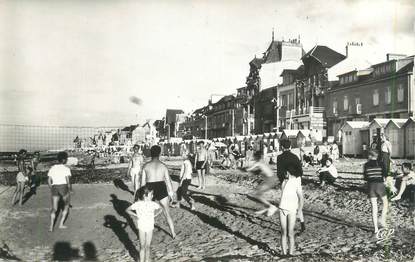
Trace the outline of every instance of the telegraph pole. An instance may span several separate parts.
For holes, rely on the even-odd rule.
[[[232,133],[231,134],[233,138],[234,135],[235,124],[234,109],[232,109],[232,110]]]

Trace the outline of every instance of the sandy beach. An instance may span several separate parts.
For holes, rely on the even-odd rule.
[[[96,184],[75,184],[70,215],[67,221],[68,230],[57,229],[52,233],[48,232],[50,196],[46,184],[40,187],[37,194],[28,199],[22,207],[9,205],[14,188],[4,186],[0,187],[0,205],[3,211],[0,216],[0,236],[3,258],[27,261],[48,261],[54,259],[80,261],[95,257],[100,261],[133,261],[137,256],[139,248],[134,223],[125,213],[125,209],[132,203],[132,195],[117,183],[118,188],[112,183],[100,183]],[[256,210],[263,207],[246,196],[258,182],[258,178],[239,170],[215,170],[208,178],[207,190],[199,191],[191,185],[190,189],[196,202],[196,210],[192,211],[187,207],[173,209],[172,213],[178,235],[176,239],[171,239],[165,217],[159,216],[156,220],[152,249],[154,261],[271,261],[281,259],[279,218],[277,214],[271,217],[253,214]],[[304,212],[307,228],[304,233],[296,237],[298,256],[283,259],[283,261],[377,261],[387,258],[396,261],[405,261],[413,258],[415,230],[408,215],[406,203],[391,205],[390,223],[395,232],[385,241],[379,241],[373,233],[370,212],[370,207],[359,171],[362,161],[344,162],[338,164],[340,171],[340,176],[335,187],[331,186],[322,189],[316,184],[317,179],[312,168],[306,169],[303,184],[306,199]],[[97,169],[97,173],[117,173],[122,177],[125,173],[125,167]],[[177,181],[178,161],[167,161],[173,178]],[[274,202],[278,203],[280,191],[276,190],[266,195]],[[298,223],[295,232],[300,232]],[[128,181],[124,180],[127,186],[131,187]],[[197,183],[197,179],[193,179],[193,184]],[[122,223],[127,223],[125,229]]]

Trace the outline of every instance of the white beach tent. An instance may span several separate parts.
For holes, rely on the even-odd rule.
[[[300,146],[300,145],[307,146],[311,146],[311,135],[310,137],[311,131],[307,129],[302,129],[301,131],[300,129],[297,135],[297,145]]]
[[[374,143],[373,142],[373,137],[377,135],[378,130],[380,130],[380,132],[382,132],[391,119],[379,118],[374,118],[370,123],[369,128],[370,144]]]
[[[403,158],[404,156],[404,145],[405,141],[404,130],[403,126],[407,121],[407,119],[391,119],[385,127],[384,131],[386,136],[390,142],[392,146],[392,150],[391,157],[399,158]]]
[[[292,148],[296,148],[297,146],[297,137],[299,130],[288,129],[284,129],[281,136],[281,140],[283,139],[287,139],[291,141],[291,144]]]
[[[342,133],[342,150],[343,154],[348,155],[361,155],[362,153],[362,142],[363,144],[361,133],[362,130],[366,130],[369,126],[370,124],[369,122],[361,121],[346,121],[346,122],[340,129]]]
[[[405,150],[405,158],[415,158],[415,118],[411,116],[403,126],[405,140],[404,138]]]

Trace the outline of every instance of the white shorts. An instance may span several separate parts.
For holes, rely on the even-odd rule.
[[[29,180],[28,177],[23,174],[23,172],[18,172],[17,176],[16,177],[16,182],[19,183],[24,183],[28,181]]]
[[[130,176],[133,178],[139,175],[141,170],[141,168],[131,168],[130,171]]]

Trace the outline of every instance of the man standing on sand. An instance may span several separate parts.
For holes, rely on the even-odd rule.
[[[206,183],[205,172],[208,159],[208,155],[207,151],[204,147],[204,141],[199,141],[197,147],[195,161],[196,169],[198,174],[198,178],[199,184],[198,189],[205,189],[206,185]]]
[[[134,145],[133,150],[133,154],[129,162],[128,168],[128,172],[127,172],[130,176],[133,184],[133,188],[134,194],[135,195],[137,191],[140,187],[140,175],[144,159],[138,145]]]
[[[60,229],[64,229],[68,227],[63,225],[65,221],[69,211],[70,203],[70,192],[72,192],[72,186],[70,182],[71,172],[69,168],[65,165],[69,155],[65,152],[60,152],[57,157],[59,164],[52,166],[48,173],[48,184],[51,191],[51,197],[52,207],[50,217],[50,227],[49,231],[52,232],[53,231],[54,223],[56,217],[56,213],[58,209],[58,204],[61,197],[65,205],[64,206],[59,227]]]
[[[379,159],[381,162],[385,171],[387,176],[389,176],[390,166],[391,160],[392,146],[391,144],[384,133],[381,133],[380,136],[380,152]]]
[[[151,160],[143,166],[142,177],[142,181],[141,186],[147,185],[148,188],[153,191],[153,200],[159,202],[162,208],[164,214],[167,220],[171,233],[173,240],[176,236],[173,221],[170,214],[169,209],[169,198],[173,201],[173,186],[166,165],[162,162],[159,159],[161,152],[160,146],[156,145],[152,146],[150,150]]]

